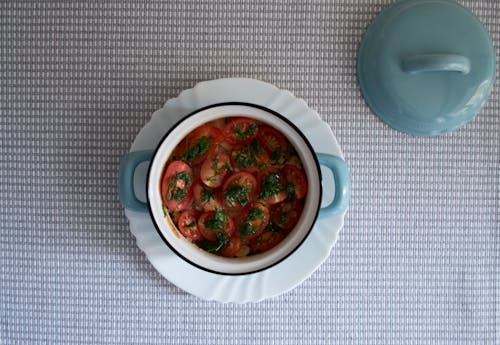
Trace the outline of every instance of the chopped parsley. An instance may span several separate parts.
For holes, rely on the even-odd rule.
[[[265,162],[259,162],[259,159],[257,156],[262,154],[263,150],[258,143],[257,139],[253,139],[250,144],[245,146],[241,148],[234,159],[239,166],[243,168],[248,168],[259,165],[258,166],[261,170],[266,168]]]
[[[290,184],[287,184],[286,188],[285,188],[288,198],[291,199],[295,196],[295,187],[292,183],[288,183]]]
[[[265,216],[265,212],[259,208],[255,207],[254,207],[250,209],[248,215],[248,221],[254,221],[262,218]]]
[[[280,224],[284,226],[287,222],[287,218],[289,214],[289,212],[285,212],[283,213],[282,213],[278,222]]]
[[[262,153],[262,149],[257,140],[255,139],[253,139],[250,144],[250,145],[254,152],[258,154]]]
[[[178,201],[183,199],[186,197],[187,193],[185,189],[183,189],[177,188],[173,190],[171,195],[171,199],[176,200]]]
[[[212,159],[211,165],[211,169],[217,174],[218,173],[218,169],[219,159],[218,155],[214,155],[216,156]]]
[[[271,160],[276,161],[285,156],[283,150],[276,150],[271,152],[270,157]]]
[[[241,235],[246,236],[254,234],[257,232],[257,228],[251,224],[253,223],[251,222],[261,219],[265,216],[265,212],[261,209],[256,207],[252,207],[249,211],[245,222],[239,226],[238,230]]]
[[[255,124],[251,124],[247,129],[243,131],[242,129],[238,127],[234,127],[232,131],[236,134],[237,138],[242,140],[247,138],[252,135],[256,133],[257,129],[257,125]]]
[[[206,203],[210,202],[211,199],[215,199],[215,192],[212,190],[203,188],[201,192],[201,197],[200,199],[202,203]]]
[[[236,203],[240,206],[245,206],[250,201],[249,199],[249,195],[250,189],[246,186],[241,186],[237,184],[231,184],[224,192],[224,196],[227,200],[229,203],[234,204]]]
[[[256,165],[257,161],[255,156],[251,150],[250,146],[244,146],[237,154],[235,158],[235,162],[240,166],[243,168],[249,168],[255,165]]]
[[[208,180],[211,182],[215,182],[219,176],[224,176],[226,172],[231,170],[231,165],[229,161],[225,161],[219,168],[219,163],[220,163],[218,154],[217,156],[216,154],[211,163],[210,169],[212,170],[214,175],[209,177]]]
[[[194,227],[198,224],[196,223],[198,222],[194,221],[190,223],[185,225],[185,227],[190,228]]]
[[[217,242],[206,242],[205,245],[205,249],[210,252],[214,253],[218,253],[219,252],[226,247],[230,240],[230,238],[219,232],[216,235]]]
[[[168,186],[171,191],[170,195],[169,200],[176,200],[178,201],[184,199],[187,195],[187,190],[186,186],[192,181],[192,176],[189,172],[185,171],[181,171],[172,176],[169,181]],[[184,181],[184,185],[179,187],[177,182],[181,180]]]
[[[228,221],[228,217],[223,213],[218,211],[216,211],[210,219],[205,220],[204,224],[207,229],[218,230],[219,230],[223,229],[225,225]]]
[[[254,234],[257,232],[257,229],[247,222],[245,222],[239,226],[238,231],[240,234],[246,236]]]
[[[192,163],[193,160],[200,156],[201,156],[206,153],[209,148],[213,145],[213,142],[211,141],[209,136],[202,136],[190,147],[186,150],[181,158],[182,159]]]
[[[266,227],[266,230],[272,232],[281,232],[281,228],[276,225],[272,222],[270,221]]]
[[[265,199],[269,197],[273,196],[277,194],[281,191],[283,190],[283,186],[280,181],[280,177],[279,174],[275,173],[271,173],[266,177],[263,179],[261,186],[261,191],[259,195],[260,200],[261,199]]]
[[[162,210],[165,217],[167,216],[167,210],[166,206],[162,203]]]
[[[169,179],[169,187],[171,188],[176,186],[178,180],[183,180],[186,184],[192,181],[192,177],[190,173],[186,171],[182,171],[177,173]]]

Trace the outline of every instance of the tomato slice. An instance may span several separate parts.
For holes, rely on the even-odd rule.
[[[240,222],[237,227],[237,233],[240,238],[248,240],[259,236],[268,224],[269,223],[270,213],[269,209],[261,203],[256,202],[250,205],[240,217]]]
[[[271,213],[270,218],[273,223],[277,226],[285,230],[291,230],[297,223],[299,219],[302,212],[303,206],[302,202],[295,199],[291,201],[287,201],[274,205],[271,209]]]
[[[262,147],[257,140],[253,140],[250,144],[242,146],[241,148],[233,148],[231,153],[231,157],[232,163],[234,168],[238,170],[248,170],[253,172],[257,172],[266,169],[269,165],[270,161],[269,157],[267,153]]]
[[[224,183],[222,190],[224,199],[226,204],[230,207],[238,208],[242,208],[249,204],[253,201],[257,186],[257,181],[255,177],[249,172],[245,171],[240,171],[229,176]]]
[[[200,181],[196,181],[193,185],[192,188],[194,200],[199,207],[206,211],[215,211],[222,208],[222,199],[220,189],[214,189],[207,187]]]
[[[198,213],[193,210],[187,210],[182,213],[179,218],[177,223],[179,229],[183,236],[189,239],[194,240],[198,240],[202,239],[202,236],[198,229],[197,220]]]
[[[162,178],[161,187],[161,193],[164,204],[170,211],[178,211],[185,210],[190,205],[192,198],[192,189],[191,189],[193,177],[193,172],[190,166],[186,163],[182,161],[173,161],[168,166]]]
[[[286,181],[283,176],[278,170],[274,169],[263,171],[258,174],[258,178],[259,190],[258,194],[257,199],[262,202],[270,205],[278,203],[285,200],[288,196],[287,192],[285,188],[286,184]]]
[[[209,154],[201,166],[200,175],[201,180],[205,185],[209,187],[214,188],[221,186],[224,178],[231,170],[231,161],[229,155],[223,152],[214,152]]]
[[[242,242],[241,239],[236,236],[233,236],[226,245],[222,251],[222,256],[227,257],[235,257],[236,255],[240,250],[242,246]]]
[[[257,136],[258,128],[257,122],[249,118],[243,117],[237,117],[229,119],[223,130],[224,138],[230,143],[236,145],[241,145],[249,143],[251,140]]]
[[[207,155],[215,151],[217,145],[222,139],[222,135],[221,130],[214,126],[210,125],[202,125],[189,134],[180,144],[179,148],[176,151],[176,156],[180,159],[194,165],[201,164],[206,159]]]
[[[283,167],[283,173],[287,182],[287,188],[290,194],[294,193],[296,198],[299,199],[303,198],[307,193],[308,188],[307,184],[307,180],[304,170],[294,165],[288,164]]]
[[[281,232],[277,232],[266,230],[259,236],[251,240],[250,243],[251,246],[255,251],[262,252],[266,251],[274,247],[282,241],[286,236]]]
[[[210,241],[214,241],[218,240],[218,236],[229,237],[233,235],[235,231],[235,226],[233,220],[228,215],[223,212],[217,211],[211,211],[203,213],[199,218],[198,221],[198,227],[199,231],[204,238]]]
[[[282,162],[285,158],[285,156],[288,151],[288,142],[284,135],[277,130],[269,126],[261,126],[259,129],[259,141],[264,149],[266,150],[270,157],[272,161],[277,161]]]

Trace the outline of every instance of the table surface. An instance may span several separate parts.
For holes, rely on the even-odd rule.
[[[433,138],[416,138],[392,130],[372,115],[363,100],[355,77],[356,49],[369,22],[392,0],[327,1],[185,1],[129,0],[100,2],[4,1],[0,3],[0,157],[1,344],[440,344],[498,344],[500,331],[499,267],[500,165],[500,104],[498,78],[488,103],[471,123],[451,134]],[[137,247],[117,197],[117,163],[156,108],[198,82],[224,77],[249,77],[272,83],[304,99],[332,128],[343,149],[351,171],[352,197],[343,232],[328,259],[308,280],[290,292],[257,304],[237,305],[203,301],[180,290],[157,273]],[[500,4],[497,0],[461,1],[479,17],[490,32],[498,56],[500,41]]]

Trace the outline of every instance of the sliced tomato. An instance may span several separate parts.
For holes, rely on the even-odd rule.
[[[214,152],[218,144],[222,139],[222,133],[217,127],[210,125],[202,125],[189,134],[181,143],[179,147],[176,151],[176,156],[180,159],[195,165],[202,163],[210,153]]]
[[[259,135],[258,139],[262,146],[268,153],[272,161],[279,162],[283,161],[288,151],[288,142],[284,135],[277,130],[269,126],[261,126],[259,129]]]
[[[283,174],[287,182],[287,187],[290,193],[294,192],[296,198],[299,199],[303,198],[307,193],[308,188],[307,183],[307,179],[303,169],[291,164],[288,164],[283,167]]]
[[[201,166],[200,177],[204,184],[209,187],[214,188],[221,186],[224,178],[231,170],[231,161],[229,155],[223,152],[214,152],[209,154]]]
[[[214,211],[222,208],[222,200],[221,193],[220,189],[214,189],[207,187],[200,181],[196,181],[193,185],[192,188],[194,200],[199,207],[206,211]]]
[[[303,205],[301,201],[295,199],[291,201],[285,201],[281,203],[274,205],[271,209],[271,213],[270,218],[273,223],[279,227],[285,230],[291,230],[297,223],[302,213]]]
[[[198,222],[198,227],[199,231],[204,238],[210,241],[216,241],[218,238],[217,234],[220,234],[224,237],[229,237],[233,235],[235,231],[235,226],[232,218],[223,212],[217,211],[210,211],[204,213],[199,217]]]
[[[261,234],[257,237],[251,240],[250,244],[253,249],[258,252],[263,252],[268,250],[274,247],[278,244],[285,238],[285,234],[281,232],[277,232],[266,230]]]
[[[161,189],[161,195],[164,203],[167,208],[172,211],[180,211],[185,209],[190,205],[192,198],[192,192],[191,188],[193,179],[193,172],[190,166],[185,161],[173,161],[168,166],[162,178]]]
[[[237,228],[237,233],[240,238],[248,240],[259,236],[269,223],[270,213],[269,208],[264,205],[264,204],[256,202],[251,204],[240,217]]]
[[[287,192],[285,188],[286,181],[281,173],[276,169],[271,169],[269,170],[261,171],[257,176],[259,186],[258,191],[257,199],[262,202],[270,205],[278,203],[286,199],[288,196]]]
[[[233,236],[226,245],[222,251],[222,256],[227,257],[235,257],[238,253],[242,247],[242,243],[241,239],[236,236]]]
[[[251,203],[254,199],[255,194],[257,187],[257,180],[250,172],[246,171],[239,171],[241,172],[234,173],[227,178],[223,185],[222,191],[225,202],[229,207],[242,208]]]
[[[257,140],[252,140],[252,142],[239,148],[234,148],[231,153],[231,159],[233,166],[236,170],[241,170],[245,169],[253,172],[257,172],[265,169],[269,167],[270,160],[268,155],[266,151],[262,148]]]
[[[202,239],[202,236],[198,229],[197,221],[198,219],[198,213],[193,210],[188,210],[181,213],[177,223],[179,229],[183,236],[189,239],[194,240],[198,240]]]
[[[226,141],[232,144],[237,145],[241,145],[249,143],[252,139],[256,137],[258,132],[258,127],[257,122],[249,118],[243,117],[237,117],[235,118],[230,118],[225,126],[223,130],[224,137]]]

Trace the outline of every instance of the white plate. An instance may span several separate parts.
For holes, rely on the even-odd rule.
[[[234,276],[225,276],[207,272],[191,265],[174,254],[159,236],[148,213],[141,213],[125,210],[132,232],[136,238],[138,247],[143,250],[151,263],[161,275],[180,288],[202,299],[236,303],[257,302],[289,291],[310,276],[328,257],[343,225],[345,212],[341,215],[319,219],[302,246],[283,262],[264,271],[248,275]],[[194,88],[184,91],[176,98],[168,100],[164,106],[153,114],[151,119],[141,130],[132,145],[130,151],[154,149],[169,128],[184,116],[198,109],[211,104],[234,101],[253,103],[269,108],[285,116],[301,129],[316,151],[344,157],[329,125],[322,121],[318,114],[310,109],[304,101],[293,96],[290,92],[281,90],[270,84],[251,79],[231,78],[202,82],[198,83]],[[145,164],[137,169],[135,179],[135,189],[139,198],[145,199],[145,184],[148,166]],[[333,197],[334,190],[332,176],[323,168],[323,205],[327,204]]]

